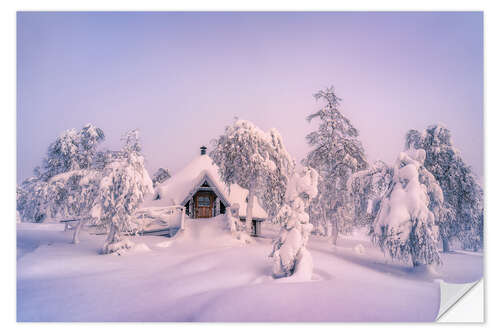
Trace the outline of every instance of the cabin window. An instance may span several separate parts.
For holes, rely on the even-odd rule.
[[[208,183],[207,182],[206,180],[202,185],[201,187],[210,187]]]
[[[198,207],[210,207],[210,198],[207,196],[198,196]]]
[[[154,200],[159,200],[160,199],[160,195],[157,193],[154,197],[153,201]]]

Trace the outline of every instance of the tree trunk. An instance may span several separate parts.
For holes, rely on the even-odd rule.
[[[84,223],[84,219],[80,220],[76,226],[73,234],[73,238],[72,242],[73,244],[77,244],[80,242],[79,235]]]
[[[246,229],[248,234],[251,235],[252,233],[252,220],[253,216],[252,215],[253,211],[254,199],[255,198],[254,191],[251,187],[249,190],[248,196],[248,200],[246,212]]]
[[[331,220],[332,226],[332,244],[335,245],[337,244],[339,230],[338,229],[338,224],[337,219],[333,219]]]
[[[106,244],[116,243],[120,241],[121,240],[118,229],[115,225],[116,224],[111,224],[110,227],[106,240]]]
[[[412,255],[412,264],[414,268],[415,268],[421,265],[420,263],[416,257]]]
[[[322,224],[325,229],[326,233],[326,236],[329,237],[331,236],[331,228],[329,228],[329,224],[327,222],[326,213],[324,209],[321,209],[322,217]]]
[[[111,224],[106,240],[101,252],[103,254],[108,254],[116,252],[119,256],[122,251],[129,249],[133,246],[133,243],[127,239],[123,239],[119,229],[114,225],[116,224]]]
[[[443,245],[443,251],[444,253],[449,252],[450,252],[450,247],[448,238],[441,236]]]

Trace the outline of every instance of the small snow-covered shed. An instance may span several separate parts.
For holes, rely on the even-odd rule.
[[[145,200],[143,207],[164,207],[177,205],[185,207],[185,211],[188,216],[194,219],[199,219],[215,217],[220,214],[225,214],[226,210],[231,206],[235,207],[239,206],[239,216],[240,220],[244,221],[246,217],[246,211],[248,199],[248,191],[235,184],[228,186],[221,179],[217,167],[206,153],[206,147],[201,147],[201,154],[195,158],[182,169],[164,182],[156,187],[153,195]],[[254,235],[260,235],[260,223],[267,218],[267,215],[256,199],[253,209],[252,226]]]

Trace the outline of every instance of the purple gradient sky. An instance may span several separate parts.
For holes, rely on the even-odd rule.
[[[402,149],[404,135],[410,128],[423,129],[432,123],[442,123],[451,130],[454,142],[479,178],[483,180],[483,13],[396,13],[18,13],[17,60],[17,182],[31,175],[33,168],[41,163],[49,143],[66,128],[79,128],[90,122],[102,128],[108,137],[103,147],[118,148],[120,135],[128,129],[140,128],[149,172],[163,166],[175,172],[200,152],[198,147],[219,135],[235,116],[250,120],[264,130],[275,127],[282,133],[287,148],[298,161],[309,150],[303,137],[317,125],[307,123],[304,118],[319,107],[312,97],[313,92],[333,84],[339,96],[343,98],[342,109],[360,131],[360,136],[370,160],[381,159],[391,164]]]

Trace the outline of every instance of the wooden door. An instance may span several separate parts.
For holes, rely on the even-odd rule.
[[[201,192],[196,195],[195,200],[196,218],[208,218],[212,217],[212,213],[214,202],[214,196],[212,193],[208,192]]]

